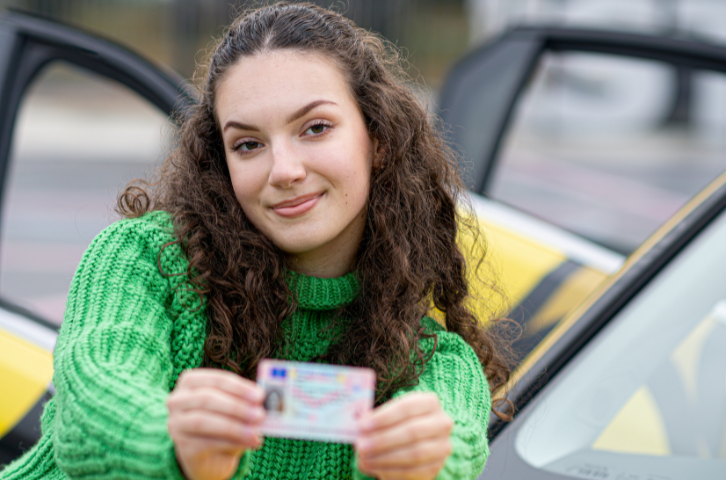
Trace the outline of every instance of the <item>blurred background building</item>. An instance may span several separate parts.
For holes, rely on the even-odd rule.
[[[0,0],[0,7],[17,8],[41,14],[77,25],[127,45],[161,63],[169,66],[186,76],[190,76],[194,70],[195,60],[199,61],[214,39],[219,37],[236,13],[255,3],[236,0]],[[356,21],[358,25],[378,32],[406,49],[426,79],[437,85],[448,63],[466,49],[469,40],[467,16],[463,0],[316,0],[312,2],[327,7],[332,6]]]
[[[717,41],[726,40],[726,2],[719,0],[313,0],[317,5],[337,7],[361,26],[378,32],[407,50],[412,61],[430,87],[437,88],[448,66],[468,48],[501,33],[506,27],[519,24],[539,23],[604,27],[655,33],[666,33],[706,38]],[[191,76],[195,63],[233,17],[252,2],[237,0],[0,0],[0,8],[17,8],[41,14],[77,25],[127,45],[187,76]]]
[[[466,0],[465,8],[468,13],[470,40],[476,43],[500,33],[505,27],[517,24],[545,23],[550,24],[607,28],[652,33],[663,33],[705,38],[715,41],[726,41],[726,2],[719,0]]]

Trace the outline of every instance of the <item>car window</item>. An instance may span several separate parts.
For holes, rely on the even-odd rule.
[[[726,76],[718,73],[689,70],[660,62],[605,54],[555,52],[544,55],[515,108],[488,191],[493,197],[622,253],[630,253],[690,198],[726,168],[722,157],[726,141]]]
[[[533,467],[567,477],[614,479],[722,479],[726,470],[726,268],[726,212],[722,214],[683,251],[621,311],[586,349],[574,358],[556,380],[544,391],[516,434],[515,447],[518,455]]]
[[[95,235],[117,218],[113,208],[118,191],[131,179],[141,177],[162,157],[170,131],[170,123],[163,113],[127,88],[108,79],[57,61],[45,68],[26,92],[19,110],[14,132],[13,147],[4,189],[0,230],[0,296],[60,325],[71,279],[84,251]]]

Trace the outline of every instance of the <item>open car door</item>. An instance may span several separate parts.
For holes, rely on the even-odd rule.
[[[173,72],[165,72],[147,60],[111,42],[46,19],[12,11],[0,16],[0,196],[3,205],[0,220],[0,346],[0,467],[17,457],[40,437],[39,420],[41,405],[52,392],[52,353],[70,281],[87,243],[114,218],[108,214],[116,190],[132,177],[142,175],[159,157],[160,128],[173,115],[182,114],[193,102],[185,81]]]
[[[726,141],[722,133],[726,125],[726,48],[700,39],[638,34],[614,31],[545,26],[515,28],[465,56],[451,69],[440,96],[440,114],[449,126],[452,144],[461,151],[467,186],[477,193],[530,214],[616,252],[627,255],[725,169],[722,154]]]

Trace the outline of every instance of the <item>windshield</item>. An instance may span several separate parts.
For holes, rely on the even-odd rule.
[[[726,479],[726,214],[722,214],[621,311],[587,348],[577,356],[545,392],[517,434],[515,442],[517,453],[533,467],[574,478],[639,480]]]

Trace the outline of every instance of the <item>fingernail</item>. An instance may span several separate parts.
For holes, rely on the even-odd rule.
[[[366,439],[358,439],[355,444],[358,451],[364,451],[369,449],[371,445],[371,444],[370,440]]]

